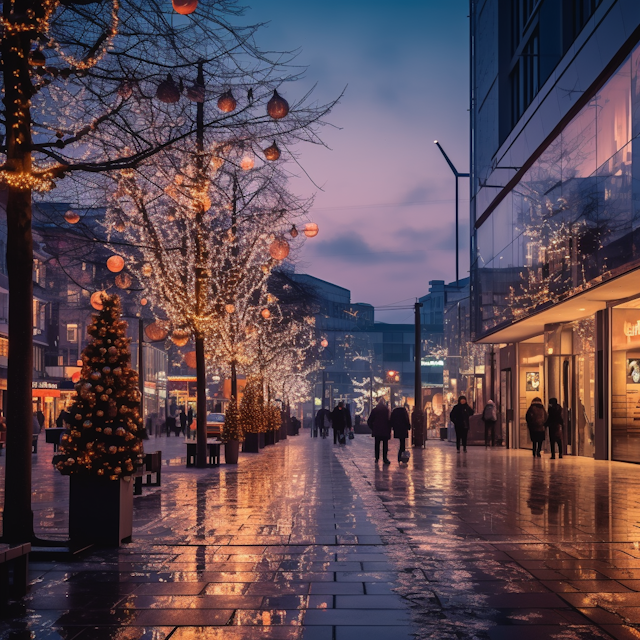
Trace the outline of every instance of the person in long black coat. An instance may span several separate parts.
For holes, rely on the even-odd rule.
[[[399,440],[398,461],[400,463],[402,454],[406,449],[406,438],[408,437],[411,426],[410,420],[407,411],[404,407],[397,407],[391,412],[390,422],[395,438]]]
[[[533,444],[533,457],[541,457],[541,451],[545,436],[545,426],[548,416],[540,398],[536,397],[533,400],[527,412],[525,417],[530,434],[530,437]]]
[[[549,436],[551,451],[551,459],[555,459],[555,445],[557,444],[558,448],[559,458],[563,458],[563,425],[564,427],[562,407],[558,403],[557,398],[550,398],[549,402],[548,417],[546,423],[546,425],[549,431]]]
[[[331,414],[331,422],[334,434],[333,443],[337,444],[339,440],[344,440],[345,429],[350,426],[350,417],[348,412],[344,407],[344,402],[340,401]]]
[[[466,396],[462,395],[458,398],[458,402],[453,408],[450,413],[450,419],[454,426],[456,434],[456,444],[457,452],[460,453],[460,447],[462,443],[464,452],[467,452],[467,439],[469,428],[469,419],[473,414],[473,410],[467,403]]]
[[[380,398],[376,407],[371,412],[367,422],[372,431],[372,434],[375,440],[375,458],[376,464],[379,460],[380,454],[380,445],[382,442],[383,456],[383,460],[384,464],[390,464],[388,457],[388,444],[391,434],[391,428],[389,416],[389,410],[385,403],[384,398]]]

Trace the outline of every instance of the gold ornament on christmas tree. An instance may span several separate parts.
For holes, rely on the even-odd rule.
[[[74,474],[116,480],[123,476],[131,476],[143,461],[143,449],[140,437],[142,424],[137,372],[131,368],[130,339],[126,337],[127,323],[121,320],[121,309],[119,296],[102,295],[102,310],[93,316],[88,332],[92,339],[82,354],[83,365],[80,378],[75,388],[77,393],[70,411],[70,433],[63,435],[59,454],[53,457],[53,465],[64,475]]]

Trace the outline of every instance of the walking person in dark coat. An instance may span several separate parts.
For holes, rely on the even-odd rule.
[[[180,424],[180,428],[183,435],[187,435],[187,415],[184,410],[185,409],[181,409],[179,416]]]
[[[485,446],[488,447],[489,445],[494,446],[495,442],[495,426],[497,419],[497,411],[496,406],[493,400],[489,400],[485,406],[482,415],[482,419],[485,426]]]
[[[458,398],[458,402],[453,408],[450,413],[450,421],[454,424],[456,435],[456,442],[457,452],[460,453],[460,447],[462,443],[464,453],[467,451],[467,439],[469,428],[469,419],[473,414],[473,410],[467,403],[466,396],[462,395]]]
[[[406,438],[408,437],[411,426],[409,416],[406,409],[403,407],[397,407],[391,412],[390,423],[392,430],[393,428],[394,437],[399,440],[398,462],[401,462],[401,455],[406,449]]]
[[[533,457],[541,457],[541,450],[545,437],[545,425],[547,421],[547,413],[540,398],[536,397],[533,400],[525,416],[530,435],[533,445]]]
[[[377,405],[372,411],[368,418],[367,422],[372,431],[372,434],[375,439],[375,463],[379,462],[380,452],[380,443],[382,443],[383,453],[383,464],[390,464],[388,457],[388,444],[391,434],[391,428],[389,416],[389,411],[385,403],[384,398],[380,398]]]
[[[550,398],[549,402],[548,419],[547,417],[546,425],[549,431],[549,436],[551,451],[551,459],[555,459],[555,446],[557,443],[559,458],[563,458],[563,425],[564,427],[562,408],[558,403],[557,398]]]
[[[333,429],[334,436],[333,443],[338,444],[339,439],[341,444],[345,444],[345,429],[350,426],[350,417],[348,412],[344,407],[344,402],[340,401],[331,414],[331,422]]]

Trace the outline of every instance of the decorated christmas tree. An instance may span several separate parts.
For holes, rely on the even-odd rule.
[[[131,476],[143,460],[143,449],[140,437],[142,425],[137,372],[131,368],[130,339],[126,337],[127,323],[121,319],[121,309],[119,296],[105,296],[101,298],[102,310],[94,316],[87,330],[92,339],[82,354],[83,365],[80,380],[75,386],[77,393],[70,411],[70,433],[62,437],[60,453],[52,459],[55,466],[64,476],[73,474],[102,477],[115,480],[123,476]]]
[[[237,402],[235,397],[231,397],[230,401],[225,413],[225,417],[224,426],[222,432],[222,441],[225,443],[235,440],[241,441],[244,440],[244,434],[240,422],[240,416],[238,411]]]
[[[262,388],[260,380],[250,377],[247,381],[242,402],[240,408],[240,424],[241,428],[244,433],[263,433],[267,430],[266,419],[263,403]]]

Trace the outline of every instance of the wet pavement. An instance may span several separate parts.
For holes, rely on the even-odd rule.
[[[312,440],[304,433],[254,455],[242,453],[238,467],[197,470],[184,468],[184,443],[176,438],[155,438],[145,449],[163,449],[163,487],[146,489],[134,502],[134,541],[118,550],[94,551],[75,563],[31,562],[31,592],[0,621],[0,638],[63,638],[69,640],[207,639],[402,640],[413,637],[447,639],[640,638],[640,466],[575,458],[532,460],[529,452],[469,448],[468,454],[457,454],[449,443],[429,442],[426,450],[413,451],[409,466],[374,464],[371,437],[359,436],[345,447],[334,446],[330,440]],[[52,539],[65,537],[68,479],[54,473],[49,463],[53,447],[41,443],[34,467],[34,509],[38,534]]]

